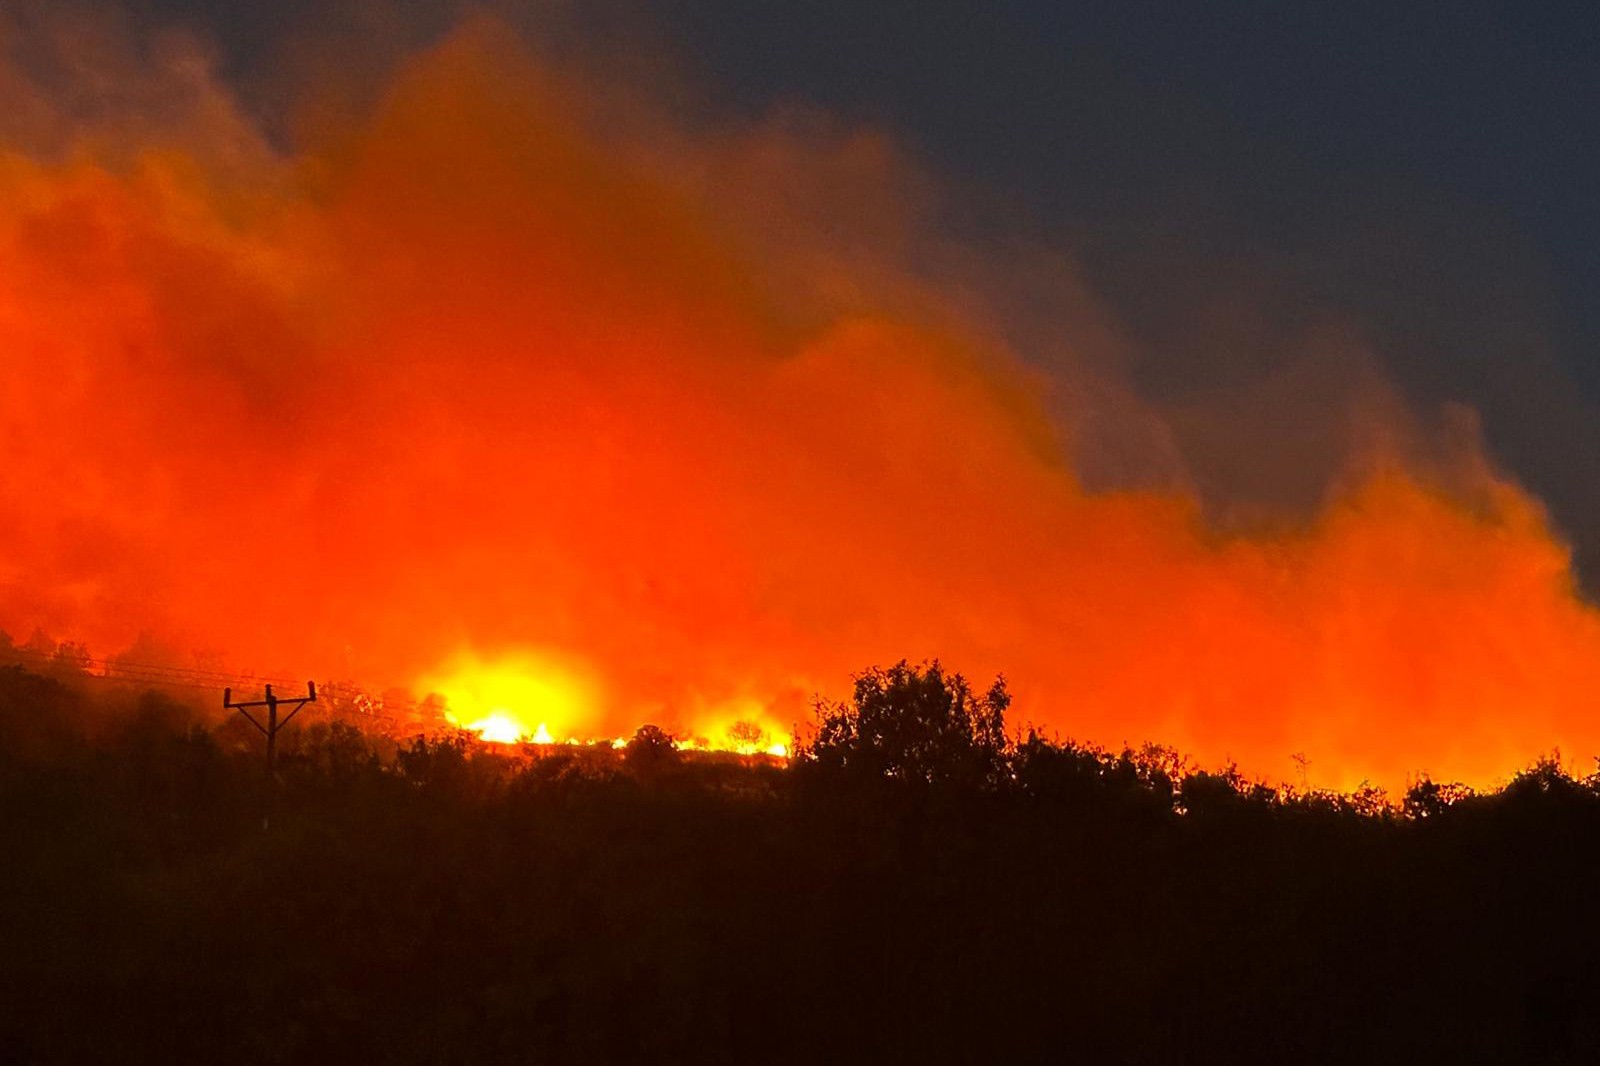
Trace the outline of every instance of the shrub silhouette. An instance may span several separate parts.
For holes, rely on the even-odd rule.
[[[638,728],[626,747],[625,762],[628,768],[636,773],[652,774],[677,763],[679,754],[673,737],[660,727],[653,724],[647,724]]]
[[[795,760],[801,766],[862,781],[891,781],[924,786],[977,788],[998,786],[1005,778],[1004,714],[1011,701],[1001,677],[984,694],[976,695],[961,674],[946,674],[937,660],[913,668],[904,659],[888,669],[874,668],[855,676],[853,698],[847,703],[819,703],[815,733],[796,746]]]
[[[1199,771],[1167,749],[1004,737],[1004,686],[976,695],[957,674],[903,663],[859,675],[850,701],[824,707],[795,764],[675,749],[662,729],[642,729],[627,747],[529,745],[514,751],[459,732],[404,742],[319,721],[297,723],[283,749],[272,831],[261,831],[261,748],[227,743],[218,718],[171,698],[0,667],[0,990],[0,1044],[6,1061],[762,1062],[1600,1062],[1599,921],[1593,903],[1600,869],[1600,775],[1574,779],[1551,757],[1494,793],[1419,781],[1395,810],[1374,793],[1274,791],[1229,769]]]

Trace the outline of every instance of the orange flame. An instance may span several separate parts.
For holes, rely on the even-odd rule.
[[[554,735],[575,736],[599,719],[599,696],[594,684],[569,666],[547,656],[526,654],[488,663],[465,651],[453,661],[444,675],[421,679],[419,689],[444,698],[446,716],[452,723],[480,734],[485,740],[510,744],[529,737],[536,743],[552,743]]]

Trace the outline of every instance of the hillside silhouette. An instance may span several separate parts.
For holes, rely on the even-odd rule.
[[[679,751],[659,728],[643,727],[626,749],[487,745],[464,733],[394,740],[313,714],[285,734],[270,832],[260,826],[268,788],[257,737],[171,694],[84,682],[65,661],[54,671],[0,666],[0,1057],[17,1062],[1323,1062],[1590,1062],[1600,1060],[1599,776],[1573,777],[1553,758],[1528,768],[1494,794],[1423,779],[1398,798],[1266,786],[1228,769],[1197,769],[1169,748],[1112,751],[1010,728],[1004,682],[979,691],[935,662],[864,671],[847,701],[821,705],[789,762]]]

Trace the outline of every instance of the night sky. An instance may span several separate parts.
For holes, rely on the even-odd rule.
[[[1070,255],[1143,354],[1133,373],[1147,395],[1172,398],[1269,376],[1313,325],[1334,322],[1361,338],[1412,405],[1425,414],[1452,400],[1477,409],[1493,456],[1545,500],[1577,551],[1587,585],[1600,576],[1600,438],[1593,415],[1600,393],[1600,210],[1592,191],[1600,155],[1592,129],[1600,98],[1596,21],[1587,5],[1464,3],[1443,5],[1257,3],[945,4],[826,2],[799,4],[674,0],[649,5],[579,4],[558,21],[577,38],[643,40],[697,80],[716,107],[756,116],[797,102],[889,133],[958,193],[953,225],[980,243],[990,231],[1019,234]],[[198,27],[217,42],[241,85],[270,86],[298,41],[325,29],[343,30],[372,50],[405,48],[447,28],[461,9],[441,4],[395,21],[372,6],[144,0],[139,19]],[[1196,457],[1199,487],[1221,498],[1282,495],[1277,487]],[[495,10],[542,33],[552,14],[505,3]],[[276,97],[263,89],[254,98],[269,113]],[[1271,446],[1270,419],[1258,444]]]

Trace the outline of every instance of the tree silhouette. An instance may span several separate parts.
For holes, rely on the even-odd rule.
[[[768,746],[769,740],[767,732],[757,723],[746,720],[741,720],[734,723],[728,730],[728,738],[738,744],[756,748],[764,748]]]
[[[848,702],[824,706],[794,766],[673,747],[670,734],[650,726],[626,745],[494,745],[463,731],[403,740],[336,722],[307,724],[288,744],[273,834],[259,832],[259,762],[208,700],[52,672],[0,666],[0,989],[0,1043],[7,1061],[777,1061],[1387,1062],[1600,1062],[1600,921],[1593,903],[1600,869],[1600,776],[1573,777],[1553,754],[1492,793],[1421,779],[1395,808],[1374,790],[1273,789],[1229,767],[1203,770],[1157,745],[1110,748],[1031,734],[1006,742],[1004,687],[977,694],[933,663],[862,673]]]
[[[960,673],[946,675],[937,659],[916,667],[903,660],[888,669],[873,668],[855,676],[853,698],[847,703],[818,702],[818,722],[813,735],[796,746],[795,759],[800,766],[861,780],[887,780],[927,786],[995,787],[1003,777],[1005,752],[1004,714],[1011,701],[1001,677],[984,694],[976,695]]]
[[[636,772],[649,774],[676,763],[679,755],[673,736],[655,724],[646,724],[638,728],[626,747],[624,764]]]

